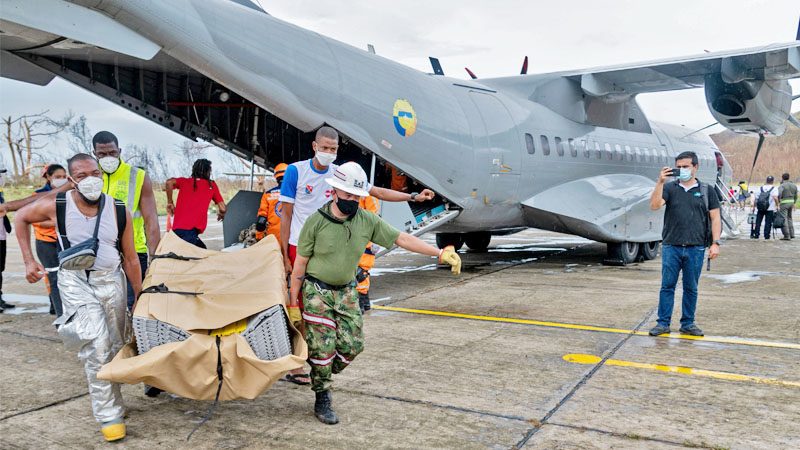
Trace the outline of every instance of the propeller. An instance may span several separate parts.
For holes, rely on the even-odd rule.
[[[763,145],[765,141],[765,135],[762,131],[759,134],[759,139],[756,150],[751,171],[748,177],[747,186],[749,187],[751,184],[752,176],[759,156]]]
[[[716,120],[714,123],[693,131],[683,136],[685,138],[692,135],[709,128],[720,123]],[[790,113],[787,120],[795,126],[800,128],[800,121],[796,118]],[[792,102],[800,98],[800,94],[799,94],[792,97]]]
[[[528,56],[525,56],[524,59],[520,74],[523,75],[527,74],[528,68]]]
[[[473,80],[478,78],[469,68],[465,67],[465,69],[468,74]]]

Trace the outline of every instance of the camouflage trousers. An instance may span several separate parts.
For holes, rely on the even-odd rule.
[[[353,285],[340,290],[331,290],[321,289],[316,283],[306,280],[302,286],[303,302],[303,311],[302,315],[305,325],[311,371],[312,389],[316,392],[328,390],[332,384],[332,374],[341,372],[364,349],[363,321],[358,302],[358,293]]]

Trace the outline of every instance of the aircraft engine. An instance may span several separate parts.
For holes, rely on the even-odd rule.
[[[790,114],[792,99],[791,87],[787,80],[742,80],[730,83],[725,81],[721,73],[706,75],[705,90],[706,100],[711,113],[720,124],[734,131],[759,133],[766,132],[776,135],[782,135],[787,127],[785,123]]]

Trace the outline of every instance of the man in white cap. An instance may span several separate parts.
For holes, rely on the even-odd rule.
[[[293,322],[300,323],[299,296],[302,288],[303,302],[302,320],[305,324],[311,370],[312,390],[316,392],[315,415],[320,421],[327,424],[339,423],[331,405],[332,373],[340,373],[363,349],[362,316],[360,312],[355,277],[359,261],[368,241],[387,248],[397,245],[412,252],[438,257],[439,262],[451,265],[453,274],[460,274],[461,260],[452,246],[440,250],[411,235],[398,231],[375,214],[359,208],[359,198],[369,196],[367,176],[358,163],[350,162],[338,167],[325,182],[333,188],[332,200],[307,218],[299,237],[297,253],[292,272],[289,314]]]

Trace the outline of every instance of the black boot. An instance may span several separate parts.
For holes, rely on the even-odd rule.
[[[329,390],[320,392],[316,392],[316,400],[314,409],[316,418],[323,423],[331,425],[338,423],[338,418],[332,408],[332,398]]]
[[[6,309],[10,309],[15,307],[15,305],[5,302],[2,298],[1,296],[0,299],[0,308]]]
[[[359,293],[359,306],[360,308],[362,313],[363,313],[370,310],[371,309],[371,305],[368,294],[363,294]]]

